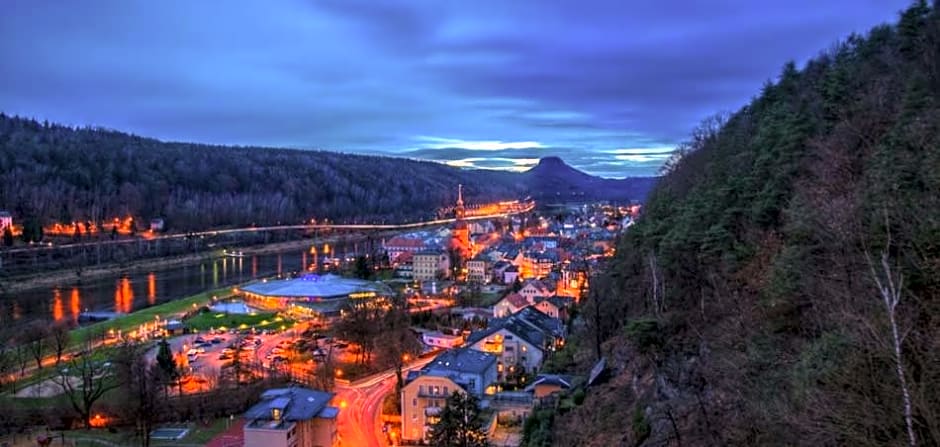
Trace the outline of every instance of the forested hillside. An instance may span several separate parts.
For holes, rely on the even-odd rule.
[[[940,101],[940,12],[918,1],[894,25],[877,27],[864,36],[851,36],[799,68],[791,62],[751,103],[727,117],[698,128],[683,157],[653,191],[641,219],[620,241],[615,261],[593,285],[585,307],[587,327],[580,340],[578,356],[585,366],[595,355],[595,335],[613,373],[608,383],[591,388],[583,404],[554,418],[550,441],[556,445],[940,445]]]
[[[458,183],[463,183],[470,201],[517,199],[525,193],[517,175],[502,172],[461,170],[436,163],[393,158],[315,151],[168,143],[102,129],[73,129],[0,114],[0,172],[3,178],[0,190],[0,210],[8,206],[18,219],[36,218],[43,222],[99,220],[128,215],[146,219],[162,216],[175,231],[228,225],[273,224],[279,222],[301,222],[312,218],[357,221],[392,221],[431,216],[436,209],[454,202]]]

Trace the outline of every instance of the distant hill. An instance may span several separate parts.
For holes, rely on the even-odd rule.
[[[0,114],[0,210],[10,210],[18,221],[32,220],[44,224],[52,222],[96,221],[129,215],[145,221],[155,217],[164,218],[169,229],[175,231],[258,224],[301,223],[312,218],[351,222],[400,222],[432,217],[438,209],[454,203],[458,184],[463,184],[468,203],[513,199],[530,195],[555,199],[564,191],[570,199],[594,199],[598,194],[583,194],[596,179],[578,171],[577,176],[538,169],[524,174],[487,170],[465,170],[436,163],[400,158],[348,154],[324,151],[224,146],[166,142],[101,128],[73,128]],[[640,192],[604,187],[614,197],[641,198]]]
[[[589,388],[582,404],[562,401],[556,415],[541,413],[526,425],[526,446],[566,445],[591,446],[891,446],[940,446],[940,211],[940,11],[916,0],[895,25],[876,26],[866,36],[852,35],[800,67],[791,62],[745,106],[727,118],[699,127],[679,162],[657,184],[646,203],[643,216],[623,236],[606,271],[591,281],[589,295],[581,306],[584,330],[553,359],[553,368],[586,375],[599,356],[607,358],[608,380]]]
[[[557,201],[604,200],[621,201],[644,200],[656,181],[657,177],[641,177],[618,179],[609,179],[593,176],[578,170],[566,164],[560,157],[543,157],[536,166],[523,173],[523,183],[531,196],[535,199],[548,202]]]

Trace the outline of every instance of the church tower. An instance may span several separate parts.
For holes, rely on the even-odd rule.
[[[464,203],[462,196],[462,185],[458,185],[458,196],[455,208],[455,224],[452,231],[451,246],[460,252],[461,257],[465,259],[469,257],[471,253],[470,236],[469,227],[464,219],[466,214]]]

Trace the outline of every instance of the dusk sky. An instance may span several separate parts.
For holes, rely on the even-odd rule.
[[[908,0],[660,1],[351,1],[97,1],[67,2],[4,0],[0,6],[0,111],[72,125],[102,126],[165,140],[303,148],[396,155],[440,161],[459,166],[523,170],[533,165],[540,156],[557,155],[586,172],[607,177],[653,175],[675,145],[703,118],[718,111],[734,111],[746,103],[789,59],[802,63],[848,35],[894,19]]]

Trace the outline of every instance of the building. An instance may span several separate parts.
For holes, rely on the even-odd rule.
[[[269,389],[261,395],[261,401],[248,409],[244,415],[246,422],[243,428],[244,447],[330,447],[339,445],[336,420],[339,412],[337,408],[328,405],[334,394],[300,387]]]
[[[533,278],[543,278],[549,275],[558,261],[559,257],[555,251],[535,251],[532,250],[525,252],[520,264],[522,277],[526,279]]]
[[[554,296],[554,291],[545,283],[543,281],[530,279],[524,282],[522,287],[518,293],[525,297],[529,304],[534,304],[538,298],[545,298]]]
[[[8,228],[12,231],[13,229],[13,220],[11,212],[0,210],[0,234]]]
[[[260,308],[329,317],[339,315],[340,311],[347,306],[356,304],[362,300],[385,298],[392,295],[393,291],[383,283],[342,277],[332,274],[320,275],[308,274],[298,278],[257,282],[243,287],[240,291],[247,301]]]
[[[532,393],[533,397],[537,399],[541,399],[556,393],[567,390],[572,388],[574,377],[567,375],[545,374],[539,374],[530,385],[525,388],[526,392]]]
[[[504,318],[509,316],[530,305],[529,301],[523,296],[517,293],[510,293],[495,304],[493,308],[493,316],[497,318]]]
[[[387,252],[390,262],[399,262],[400,256],[405,253],[414,253],[424,250],[426,246],[423,240],[417,238],[395,237],[383,243],[383,249]]]
[[[519,277],[519,268],[515,265],[510,265],[504,270],[502,279],[504,284],[511,284],[515,282]]]
[[[447,397],[454,392],[471,394],[480,398],[494,393],[497,376],[497,358],[490,354],[467,349],[449,350],[440,355],[420,371],[409,373],[407,381],[401,392],[402,437],[405,442],[426,441],[430,429],[439,419],[440,413],[445,405]]]
[[[566,321],[568,317],[568,309],[571,303],[571,299],[567,299],[559,296],[552,296],[550,297],[537,297],[534,307],[543,313],[551,317],[562,321]]]
[[[153,218],[150,222],[150,232],[162,232],[165,228],[165,224],[164,219],[160,218]]]
[[[415,280],[422,281],[429,281],[449,277],[450,264],[449,259],[446,253],[439,251],[423,251],[414,254],[413,261],[413,276]]]
[[[460,347],[465,341],[465,337],[461,334],[454,335],[445,333],[440,331],[431,331],[422,333],[422,340],[426,346],[449,349]]]
[[[491,275],[489,269],[489,264],[485,258],[479,256],[467,262],[468,272],[467,281],[471,282],[475,282],[483,284],[490,284]]]
[[[554,249],[558,247],[558,238],[554,236],[530,236],[525,238],[524,243],[525,247],[541,246],[543,250]]]
[[[414,255],[412,252],[404,252],[399,254],[395,262],[395,270],[396,276],[403,278],[410,279],[414,278],[414,265],[413,261]]]
[[[487,329],[470,334],[466,345],[471,349],[496,355],[499,359],[497,369],[501,380],[510,374],[519,372],[529,374],[537,372],[547,356],[563,345],[565,332],[563,323],[530,307],[526,307],[518,312],[505,318],[493,320]]]

